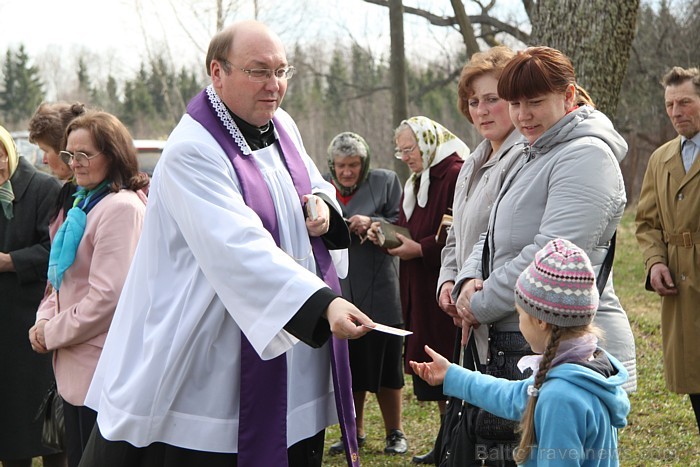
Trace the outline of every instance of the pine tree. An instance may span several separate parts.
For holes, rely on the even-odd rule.
[[[196,77],[194,72],[188,71],[187,67],[182,67],[177,78],[177,86],[182,97],[185,103],[189,102],[203,87]]]
[[[77,90],[78,100],[82,101],[86,101],[88,97],[92,95],[91,85],[86,63],[84,57],[81,56],[78,60],[77,82]]]
[[[29,119],[40,103],[44,100],[44,96],[38,68],[29,64],[30,60],[25,50],[24,45],[20,45],[17,51],[13,53],[11,49],[7,49],[3,72],[2,89],[0,93],[0,108],[7,122],[14,125],[19,124],[22,120]]]

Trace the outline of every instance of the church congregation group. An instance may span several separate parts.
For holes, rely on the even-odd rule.
[[[395,172],[371,167],[371,148],[360,134],[344,131],[330,141],[325,178],[308,155],[295,122],[280,106],[295,68],[288,63],[281,39],[261,22],[241,20],[213,36],[205,60],[211,83],[191,100],[184,115],[170,136],[151,180],[139,169],[133,142],[126,127],[113,115],[78,104],[42,103],[29,123],[30,138],[42,148],[54,177],[39,172],[18,154],[10,134],[0,126],[0,375],[0,457],[3,467],[29,467],[41,455],[44,467],[322,466],[324,455],[344,455],[348,465],[358,466],[366,439],[365,404],[368,393],[375,393],[385,426],[385,454],[406,455],[410,446],[402,422],[403,375],[410,374],[416,399],[437,402],[442,424],[432,451],[410,458],[414,464],[481,465],[478,448],[486,445],[502,454],[488,465],[618,465],[617,430],[625,426],[636,381],[635,339],[610,275],[616,231],[627,202],[619,163],[627,154],[626,142],[577,81],[571,61],[556,48],[532,47],[516,53],[503,45],[471,56],[459,80],[459,109],[484,139],[473,150],[441,124],[421,115],[406,119],[394,131],[395,154],[412,173],[403,186]],[[700,70],[674,67],[662,78],[667,112],[679,136],[658,149],[650,160],[637,210],[637,235],[647,273],[647,288],[661,295],[665,377],[669,390],[689,395],[697,419],[700,413],[700,324],[696,304],[700,296],[700,161]],[[60,398],[66,425],[63,447],[42,444],[42,420],[34,414],[52,386]],[[468,402],[478,415],[456,445],[451,400]],[[339,422],[342,437],[324,453],[325,428]],[[508,436],[491,437],[478,424],[507,428]],[[396,225],[395,242],[386,243]]]

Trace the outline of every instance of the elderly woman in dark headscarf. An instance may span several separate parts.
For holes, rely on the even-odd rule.
[[[33,165],[17,154],[14,141],[6,130],[0,126],[0,299],[2,303],[0,317],[0,373],[2,380],[0,387],[0,459],[4,467],[30,467],[33,457],[44,456],[43,466],[63,466],[63,455],[41,445],[42,420],[35,420],[35,415],[46,392],[53,382],[50,356],[34,354],[27,342],[27,333],[33,324],[37,307],[44,294],[49,253],[49,239],[48,224],[51,208],[60,188],[59,182],[49,175],[37,171]]]
[[[382,220],[394,223],[398,218],[402,190],[398,176],[392,171],[381,169],[370,169],[370,151],[365,139],[355,133],[345,132],[335,136],[328,149],[330,180],[336,188],[337,198],[353,235],[352,243],[349,249],[349,269],[347,277],[341,281],[343,296],[362,310],[376,322],[393,326],[402,326],[402,320],[399,293],[398,260],[370,242],[363,241],[372,222]],[[358,445],[362,446],[365,442],[364,405],[367,391],[375,393],[384,419],[386,435],[385,454],[404,454],[408,448],[401,423],[401,393],[404,382],[401,366],[402,338],[378,332],[372,332],[356,340],[348,341],[356,414]],[[343,453],[343,444],[339,442],[331,446],[330,454]]]

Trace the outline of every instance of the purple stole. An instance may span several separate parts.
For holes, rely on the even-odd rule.
[[[285,354],[266,361],[261,359],[243,333],[241,334],[240,409],[238,447],[238,465],[242,467],[271,466],[287,466],[287,367]],[[279,247],[278,221],[272,197],[260,171],[251,155],[244,155],[213,107],[205,88],[188,103],[187,113],[204,127],[216,140],[230,159],[238,178],[245,203],[258,214],[265,228],[270,232]],[[330,345],[333,383],[337,409],[348,465],[356,467],[360,465],[357,442],[347,341],[338,339],[332,335]],[[273,118],[273,123],[278,132],[280,149],[300,200],[300,210],[303,195],[311,193],[310,178],[296,146],[277,119]],[[340,285],[329,253],[320,237],[309,237],[319,273],[328,286],[340,295]]]

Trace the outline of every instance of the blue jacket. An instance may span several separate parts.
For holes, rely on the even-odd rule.
[[[622,386],[628,377],[627,371],[619,361],[604,351],[599,351],[594,360],[585,364],[565,363],[550,369],[540,392],[535,411],[536,442],[526,466],[618,466],[617,429],[625,426],[630,408],[630,402]],[[521,381],[510,381],[470,371],[454,364],[448,369],[443,386],[445,394],[461,398],[498,416],[513,420],[520,420],[528,402],[527,388],[534,383],[534,377]]]

